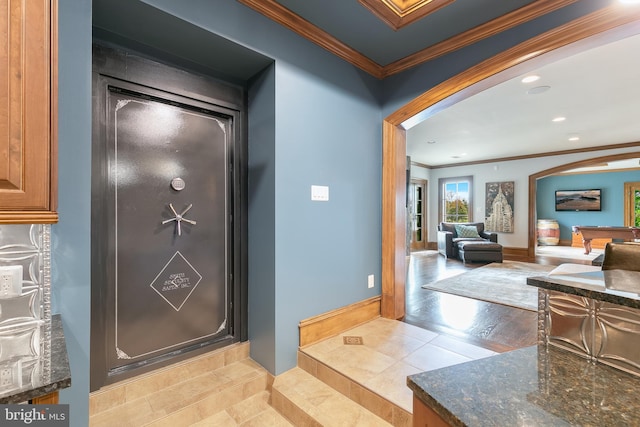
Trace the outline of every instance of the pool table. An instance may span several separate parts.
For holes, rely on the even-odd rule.
[[[591,240],[595,238],[608,238],[622,240],[629,240],[640,239],[640,228],[636,227],[608,226],[573,226],[572,229],[574,233],[581,234],[584,248],[585,250],[585,254],[589,254],[591,251]]]

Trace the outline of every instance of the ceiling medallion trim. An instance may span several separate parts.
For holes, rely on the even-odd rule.
[[[456,0],[359,0],[360,3],[385,23],[395,30],[398,30],[446,6]]]

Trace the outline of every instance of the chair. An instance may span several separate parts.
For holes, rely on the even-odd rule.
[[[497,243],[498,237],[497,233],[484,231],[484,223],[457,223],[441,222],[438,226],[437,240],[438,246],[438,252],[448,258],[457,258],[464,262],[472,261],[487,262],[502,262],[503,258],[501,245]]]
[[[626,242],[615,242],[617,243],[610,242],[605,245],[604,257],[602,263],[602,270],[617,270],[640,271],[640,243]]]

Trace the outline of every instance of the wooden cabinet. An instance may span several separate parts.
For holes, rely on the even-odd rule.
[[[450,427],[450,424],[448,423],[432,409],[426,405],[414,394],[413,399],[413,427]]]
[[[56,223],[57,173],[57,0],[0,0],[0,67],[0,223]]]

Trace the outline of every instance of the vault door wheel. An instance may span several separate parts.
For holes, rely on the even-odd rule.
[[[173,206],[171,202],[168,205],[172,212],[175,217],[162,221],[163,226],[164,225],[170,222],[176,222],[176,227],[175,227],[177,235],[181,237],[182,231],[181,225],[182,221],[186,222],[192,225],[196,225],[196,221],[185,218],[184,219],[184,215],[192,208],[193,204],[189,204],[179,215]]]

